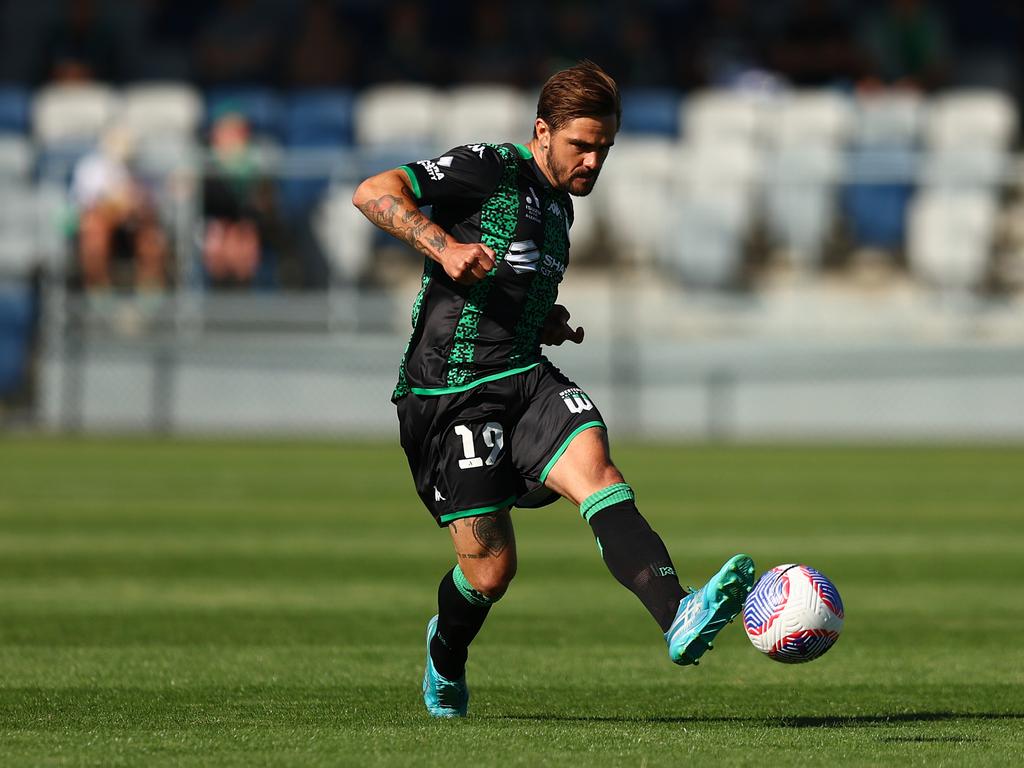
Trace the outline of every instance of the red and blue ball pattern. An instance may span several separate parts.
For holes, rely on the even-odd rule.
[[[762,575],[745,602],[743,613],[744,627],[752,643],[771,658],[784,663],[800,663],[816,659],[827,651],[837,641],[844,619],[844,610],[841,598],[834,584],[819,571],[806,565],[788,564],[773,568]]]

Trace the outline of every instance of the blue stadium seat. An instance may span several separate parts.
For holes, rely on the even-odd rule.
[[[351,146],[353,138],[353,92],[347,89],[314,89],[294,93],[286,102],[283,130],[283,143],[287,149],[328,151],[342,150]],[[318,173],[298,175],[282,179],[279,185],[279,203],[287,216],[302,216],[309,212],[321,199],[329,182],[334,162],[317,164]]]
[[[34,309],[34,302],[31,289],[26,283],[0,283],[0,398],[14,393],[23,385],[33,327]]]
[[[206,92],[206,128],[220,114],[227,110],[240,113],[245,116],[255,134],[276,139],[281,138],[284,111],[281,99],[276,92],[270,89],[253,86],[233,88],[216,88]]]
[[[916,175],[916,156],[913,150],[904,147],[862,149],[852,152],[847,160],[847,175],[853,179],[842,191],[842,208],[850,227],[853,238],[858,245],[890,249],[903,247],[905,241],[907,221],[907,209],[914,190],[913,183],[898,178],[913,179]],[[879,181],[871,181],[874,176]]]
[[[352,145],[353,137],[353,111],[354,95],[350,89],[314,89],[295,92],[287,101],[285,107],[283,144],[290,147],[331,147]]]
[[[674,137],[679,134],[679,128],[681,97],[677,91],[670,89],[626,89],[622,95],[622,122],[621,129],[622,133],[658,135]]]
[[[10,85],[2,85],[0,89],[0,133],[17,133],[22,134],[27,133],[29,124],[30,97],[27,90],[18,86]]]

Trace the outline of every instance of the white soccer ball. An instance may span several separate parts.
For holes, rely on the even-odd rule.
[[[745,601],[743,612],[743,623],[748,637],[756,648],[774,660],[785,663],[803,663],[820,657],[836,642],[844,624],[844,608],[838,590],[826,576],[813,568],[799,564],[787,564],[777,566],[762,574]]]

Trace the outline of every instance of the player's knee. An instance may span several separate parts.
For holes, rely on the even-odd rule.
[[[625,482],[623,475],[611,462],[605,464],[597,470],[598,476],[595,483],[601,488],[605,488],[612,485],[620,484]]]
[[[471,582],[474,588],[493,602],[501,598],[506,592],[516,573],[516,562],[499,564],[492,568],[482,569],[473,575]]]

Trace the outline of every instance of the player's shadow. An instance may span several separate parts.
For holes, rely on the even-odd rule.
[[[941,711],[937,712],[913,712],[867,715],[802,716],[765,717],[715,716],[627,716],[518,714],[498,716],[492,716],[492,719],[539,721],[631,723],[671,723],[675,724],[700,723],[742,723],[783,728],[836,728],[862,726],[874,726],[904,723],[938,722],[960,720],[996,721],[1003,720],[1024,720],[1024,712],[997,712],[963,713]],[[909,737],[904,740],[947,741],[952,737]],[[971,740],[957,737],[956,741]]]

